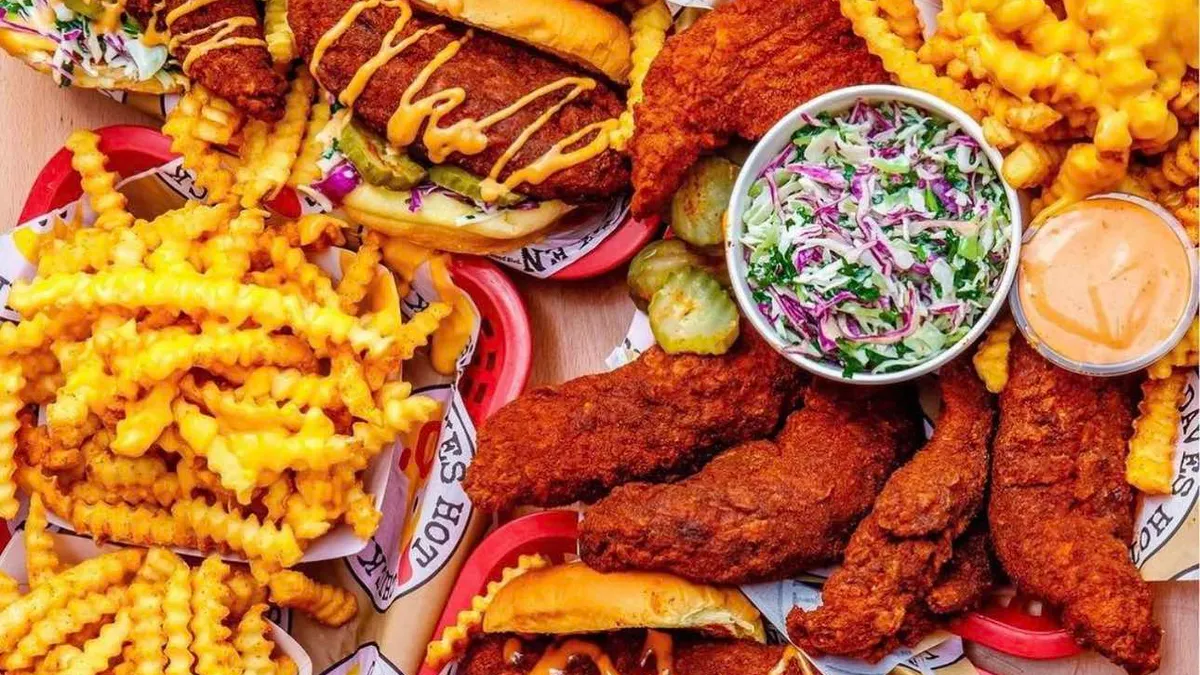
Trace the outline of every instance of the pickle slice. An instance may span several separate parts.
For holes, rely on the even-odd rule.
[[[429,168],[429,177],[432,182],[439,186],[470,198],[478,202],[482,202],[481,179],[473,174],[461,168],[447,165],[435,165]],[[524,196],[514,192],[510,192],[503,195],[496,201],[497,205],[504,207],[511,206],[523,200]]]
[[[705,267],[707,260],[679,239],[656,240],[646,246],[631,260],[627,275],[627,281],[631,298],[639,308],[645,311],[655,292],[664,285],[670,274],[679,269],[690,266]]]
[[[426,178],[426,170],[404,153],[396,150],[376,135],[352,123],[345,126],[339,140],[340,150],[358,170],[365,180],[372,185],[398,190],[407,190],[417,186]]]
[[[695,267],[687,267],[673,272],[662,287],[654,294],[649,307],[650,326],[658,344],[668,353],[690,353],[716,355],[725,353],[735,342],[739,333],[739,317],[737,308],[728,294],[711,274]]]
[[[737,165],[721,157],[711,156],[701,159],[689,169],[681,186],[671,198],[670,223],[674,234],[690,244],[700,247],[714,247],[722,243],[724,235],[723,220],[739,170]]]
[[[104,9],[100,0],[64,0],[63,4],[74,13],[85,16],[94,20],[99,19],[103,15]]]

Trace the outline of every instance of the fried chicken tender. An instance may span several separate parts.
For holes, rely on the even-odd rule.
[[[618,485],[635,480],[663,480],[692,474],[723,449],[753,439],[770,435],[798,400],[804,375],[780,356],[746,326],[738,343],[725,355],[714,357],[685,354],[669,355],[654,346],[629,365],[608,373],[584,376],[560,385],[534,389],[498,411],[481,427],[476,454],[463,483],[475,506],[494,512],[522,504],[548,507],[598,499]]]
[[[726,3],[697,20],[689,29],[670,38],[653,64],[644,83],[644,100],[635,109],[636,128],[632,143],[634,197],[631,209],[641,218],[656,214],[680,185],[687,170],[703,151],[721,147],[733,136],[756,140],[792,108],[824,92],[851,85],[891,81],[877,58],[869,54],[864,43],[854,35],[836,0],[740,0]]]
[[[788,617],[788,631],[793,642],[809,653],[824,653],[851,656],[877,662],[900,645],[898,636],[912,607],[919,606],[952,556],[954,540],[963,534],[982,506],[988,471],[988,454],[995,413],[988,391],[974,373],[969,358],[961,358],[940,370],[939,381],[943,405],[932,439],[887,481],[870,515],[859,525],[846,548],[844,561],[823,586],[821,607],[809,612],[796,607]]]
[[[618,489],[585,513],[580,532],[580,554],[585,563],[601,571],[636,569],[669,572],[698,582],[736,584],[784,578],[838,559],[859,520],[865,515],[896,465],[909,456],[920,440],[914,393],[905,388],[849,387],[815,379],[804,395],[804,408],[791,415],[774,441],[752,441],[720,455],[697,475],[675,484],[631,484]]]
[[[274,69],[265,42],[260,45],[238,44],[217,48],[195,58],[187,73],[189,77],[251,116],[266,121],[274,122],[282,118],[287,81]],[[220,29],[202,30],[226,20],[237,17],[252,17],[257,21],[252,25],[241,25],[225,37],[264,40],[261,12],[255,0],[215,0],[182,15],[169,28],[175,38],[194,33],[194,37],[179,40],[172,54],[183,62],[192,47],[211,38]],[[127,10],[145,26],[152,16],[158,21],[160,29],[166,29],[166,21],[171,12],[187,4],[189,0],[167,0],[161,11],[155,12],[156,0],[129,0]]]
[[[673,665],[669,670],[677,675],[800,675],[804,672],[795,659],[785,657],[785,647],[759,644],[754,642],[706,641],[677,635],[673,637]],[[506,660],[504,646],[510,635],[488,635],[472,643],[458,670],[461,675],[525,675],[533,670],[538,661],[552,646],[543,638],[535,641],[523,640],[515,663]],[[668,665],[655,663],[654,658],[645,659],[645,631],[625,631],[557,643],[568,651],[582,653],[582,649],[592,649],[610,661],[615,670],[623,675],[657,675]],[[582,656],[568,661],[561,673],[565,675],[587,675],[597,672],[594,661]],[[582,644],[592,646],[573,649]],[[783,662],[783,667],[775,670]]]
[[[1125,445],[1131,433],[1135,390],[1127,380],[1084,377],[1053,366],[1023,340],[1015,340],[1012,351],[1010,380],[1000,399],[999,426],[994,446],[989,521],[997,558],[1020,592],[1040,598],[1061,612],[1062,622],[1077,640],[1137,675],[1159,668],[1161,630],[1152,617],[1152,592],[1129,559],[1128,543],[1132,539],[1134,496],[1124,477]]]
[[[954,615],[977,607],[996,582],[990,542],[985,519],[982,515],[971,528],[955,543],[953,556],[942,569],[938,579],[924,599],[925,606],[936,615]]]

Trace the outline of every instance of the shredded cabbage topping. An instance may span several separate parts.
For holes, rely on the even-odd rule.
[[[980,145],[956,124],[900,102],[870,103],[860,100],[848,112],[807,116],[787,147],[766,166],[750,188],[741,241],[748,266],[748,281],[757,305],[779,336],[800,354],[842,369],[845,375],[902,371],[936,356],[964,338],[995,296],[1007,260],[1011,219],[1006,189]]]
[[[101,81],[110,80],[112,86],[119,86],[122,80],[137,82],[158,79],[166,86],[172,83],[174,76],[179,70],[178,65],[170,56],[166,47],[161,45],[147,46],[141,41],[141,28],[127,16],[119,30],[111,33],[97,33],[94,19],[73,11],[62,3],[45,0],[0,0],[0,27],[41,35],[55,43],[57,48],[46,62],[59,86],[69,86],[74,80],[76,71],[80,70]]]

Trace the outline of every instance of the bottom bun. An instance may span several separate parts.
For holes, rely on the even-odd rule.
[[[410,210],[411,194],[364,184],[351,191],[343,200],[342,209],[350,219],[368,228],[430,248],[453,252],[479,255],[506,252],[542,238],[564,216],[576,207],[560,201],[544,201],[531,208],[499,208],[492,212],[485,212],[477,207],[441,193],[436,192],[422,196],[420,208]]]
[[[572,563],[529,572],[513,580],[500,591],[485,613],[483,629],[490,633],[561,634],[592,633],[639,628],[695,630],[713,636],[766,641],[761,614],[737,588],[699,585],[668,574],[641,572],[600,573],[581,563]]]

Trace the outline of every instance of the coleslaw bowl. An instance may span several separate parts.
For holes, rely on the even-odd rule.
[[[864,85],[836,90],[817,97],[791,111],[772,127],[755,146],[745,161],[736,180],[726,218],[725,253],[732,289],[743,314],[758,333],[780,354],[805,370],[828,379],[857,384],[887,384],[913,379],[935,371],[970,348],[1003,309],[1017,272],[1024,219],[1024,210],[1017,192],[1004,181],[1000,173],[1003,158],[996,149],[988,145],[978,124],[966,113],[933,95],[917,90],[888,85]],[[894,102],[911,106],[928,115],[954,123],[976,143],[994,170],[996,179],[1002,187],[1009,211],[1003,264],[985,310],[975,318],[968,331],[956,342],[912,365],[890,372],[861,372],[849,374],[840,366],[801,353],[797,344],[781,336],[755,300],[749,279],[748,248],[742,242],[746,229],[743,218],[752,201],[751,188],[763,172],[792,141],[792,134],[820,113],[840,113],[850,110],[859,99],[870,104]]]

